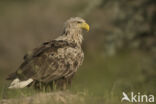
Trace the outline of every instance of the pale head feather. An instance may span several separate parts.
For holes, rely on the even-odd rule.
[[[57,40],[66,40],[71,42],[75,42],[76,44],[81,45],[83,39],[82,28],[80,28],[79,24],[85,22],[85,20],[80,17],[73,17],[69,19],[65,22],[64,27],[64,29],[62,35],[63,36],[58,37]]]

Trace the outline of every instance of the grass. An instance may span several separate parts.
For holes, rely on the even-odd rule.
[[[76,99],[75,103],[79,103],[102,104],[120,104],[121,99],[123,91],[128,93],[131,92],[136,92],[134,93],[140,92],[143,94],[156,94],[156,91],[154,87],[156,85],[154,79],[151,80],[151,83],[146,83],[146,77],[142,72],[142,64],[141,64],[143,59],[146,58],[145,54],[138,52],[128,51],[130,52],[123,52],[114,56],[111,56],[107,57],[99,54],[91,55],[87,55],[83,65],[82,66],[78,71],[73,81],[71,89],[68,89],[70,93],[74,95],[79,97],[80,99]],[[5,82],[7,81],[1,80],[0,85],[1,83],[0,90],[0,99],[5,98],[9,99],[10,98],[17,98],[21,97],[34,96],[41,92],[38,92],[28,88],[17,90],[8,90],[6,87],[8,83]],[[84,99],[81,103],[81,97]],[[2,79],[5,77],[3,76],[0,78]],[[5,75],[2,71],[1,74]],[[57,104],[57,102],[53,103]]]

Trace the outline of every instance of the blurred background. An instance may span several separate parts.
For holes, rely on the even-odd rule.
[[[78,92],[82,91],[86,91],[97,99],[96,101],[100,103],[105,102],[113,102],[120,101],[120,97],[122,97],[122,92],[141,92],[141,94],[156,94],[156,24],[156,0],[60,0],[12,0],[0,0],[0,92],[1,98],[5,97],[4,96],[4,90],[8,83],[5,79],[8,74],[16,70],[22,61],[24,54],[36,47],[40,45],[43,41],[51,40],[59,36],[62,31],[63,27],[65,21],[71,17],[79,16],[84,18],[91,27],[90,32],[85,32],[84,40],[83,49],[85,53],[85,59],[83,64],[76,75],[73,81],[72,90]],[[6,99],[8,97],[5,95]]]

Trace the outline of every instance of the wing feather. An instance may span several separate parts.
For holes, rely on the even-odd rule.
[[[83,62],[81,62],[77,63],[77,66],[74,65],[75,61],[77,62],[78,60],[82,61],[83,57],[83,54],[81,50],[73,43],[69,43],[66,41],[58,40],[54,40],[42,44],[39,48],[34,49],[33,51],[28,54],[25,55],[23,64],[22,64],[16,72],[16,77],[17,77],[21,80],[25,80],[30,78],[34,79],[38,81],[45,82],[49,82],[56,79],[70,75],[71,73],[75,73],[75,70],[77,70],[78,65]]]

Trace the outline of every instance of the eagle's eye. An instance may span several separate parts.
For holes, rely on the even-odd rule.
[[[81,21],[77,21],[78,24],[83,23]]]

